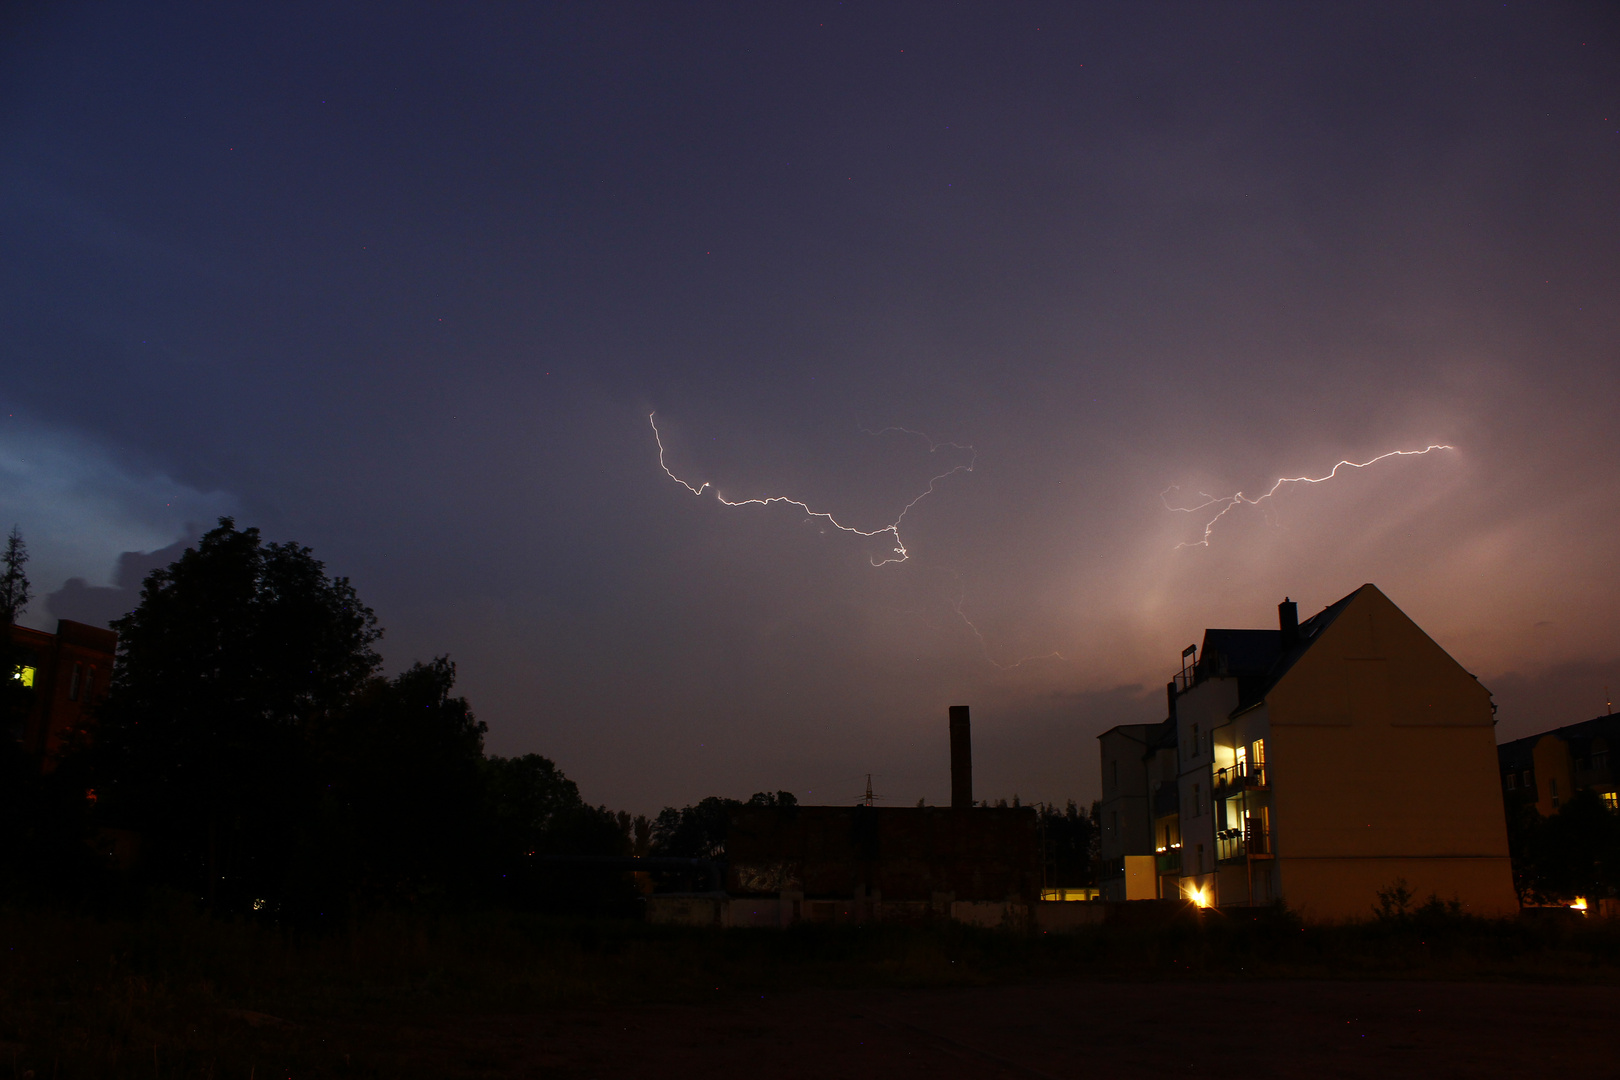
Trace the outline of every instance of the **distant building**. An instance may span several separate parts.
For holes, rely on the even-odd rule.
[[[1160,724],[1119,726],[1101,735],[1104,899],[1187,897],[1205,905],[1258,906],[1280,901],[1313,922],[1367,917],[1381,889],[1402,878],[1416,894],[1458,900],[1473,914],[1500,915],[1516,912],[1500,791],[1493,769],[1493,710],[1489,693],[1373,585],[1365,585],[1302,623],[1291,600],[1280,604],[1278,630],[1207,629],[1202,646],[1184,651],[1182,669],[1168,687],[1169,716]]]
[[[727,841],[728,892],[737,897],[778,898],[790,906],[781,913],[789,921],[829,921],[842,920],[925,921],[936,916],[964,918],[977,905],[993,906],[997,923],[1008,906],[1025,906],[1041,897],[1035,810],[1027,807],[912,807],[764,806],[744,805],[733,810]]]
[[[48,769],[57,751],[90,720],[90,708],[106,694],[112,671],[118,636],[113,631],[68,620],[60,620],[55,634],[16,625],[10,627],[11,640],[20,653],[21,670],[15,676],[34,690],[32,705],[19,730],[11,733],[28,753],[39,758]]]
[[[1532,805],[1544,816],[1554,814],[1577,791],[1594,789],[1611,809],[1620,809],[1620,776],[1611,760],[1611,748],[1620,749],[1620,716],[1608,715],[1501,744],[1497,749],[1503,796],[1507,806]]]
[[[1037,813],[1032,807],[976,806],[972,792],[970,727],[967,707],[951,707],[952,805],[948,807],[742,805],[732,810],[726,841],[726,890],[710,894],[655,894],[647,898],[649,921],[723,926],[785,926],[800,922],[914,922],[948,919],[988,926],[1035,924],[1048,929],[1063,929],[1102,918],[1095,905],[1060,902],[1090,896],[1088,889],[1042,890]]]

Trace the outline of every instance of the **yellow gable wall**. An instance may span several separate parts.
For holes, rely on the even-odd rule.
[[[1518,910],[1511,880],[1489,693],[1373,585],[1364,586],[1267,696],[1264,707],[1269,719],[1268,767],[1273,791],[1275,845],[1282,898],[1310,919],[1368,918],[1378,890],[1402,878],[1422,897],[1456,898],[1476,914],[1507,914]]]

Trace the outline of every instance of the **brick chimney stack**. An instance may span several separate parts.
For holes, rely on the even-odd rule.
[[[964,705],[949,706],[949,722],[951,757],[951,804],[954,809],[965,809],[973,807],[972,764],[969,707]]]

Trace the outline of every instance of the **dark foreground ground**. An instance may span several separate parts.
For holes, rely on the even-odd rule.
[[[1615,1018],[1620,1015],[1620,989],[1609,986],[1508,985],[1496,983],[1314,982],[1079,983],[899,991],[803,992],[720,1003],[543,1011],[535,1014],[468,1017],[448,1022],[383,1025],[348,1033],[364,1044],[393,1039],[401,1053],[443,1073],[522,1077],[761,1076],[779,1078],[871,1077],[889,1079],[1196,1076],[1206,1078],[1611,1076],[1616,1074]]]
[[[116,918],[0,908],[0,1080],[95,1078],[373,1078],[912,1077],[1445,1077],[1620,1076],[1620,921],[1408,918],[1343,927],[1304,927],[1282,914],[1247,923],[1215,915],[1198,922],[1046,936],[956,926],[707,931],[504,913],[375,916],[340,930],[210,918],[179,902]]]

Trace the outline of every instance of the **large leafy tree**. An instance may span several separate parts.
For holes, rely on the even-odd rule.
[[[483,770],[482,738],[487,726],[475,718],[465,698],[452,695],[456,665],[442,656],[429,663],[417,663],[393,679],[371,677],[349,706],[312,734],[320,801],[316,830],[304,839],[284,899],[292,913],[438,900],[466,894],[484,853]]]
[[[216,908],[237,909],[275,900],[286,885],[298,839],[311,827],[319,781],[313,737],[351,710],[379,668],[377,620],[345,578],[330,578],[308,547],[263,542],[257,529],[238,530],[231,518],[225,518],[173,564],[147,575],[139,607],[115,623],[120,649],[110,692],[100,711],[95,757],[101,813],[111,822],[140,830],[145,840],[147,865],[161,877],[190,890]]]

